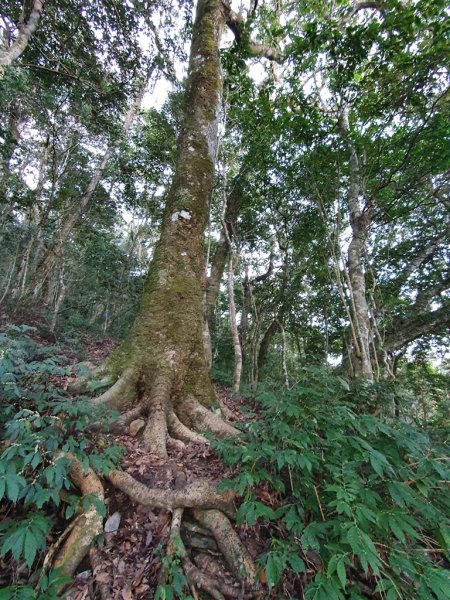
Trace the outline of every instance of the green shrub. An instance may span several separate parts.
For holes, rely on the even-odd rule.
[[[258,396],[261,412],[238,444],[223,440],[215,444],[229,465],[239,465],[240,469],[234,480],[224,483],[239,492],[244,498],[237,517],[251,526],[258,520],[266,524],[271,546],[261,559],[268,585],[273,589],[288,570],[298,573],[308,573],[308,583],[304,592],[306,600],[356,599],[365,597],[367,589],[387,599],[442,599],[450,596],[450,573],[441,566],[449,556],[450,531],[449,522],[450,509],[448,451],[431,440],[429,434],[399,420],[383,420],[375,416],[356,412],[361,390],[351,391],[346,382],[337,377],[315,370],[307,373],[301,385],[288,392],[261,391]],[[258,490],[268,485],[274,500],[272,507],[262,502]]]
[[[0,524],[0,556],[10,555],[16,563],[25,562],[29,570],[38,564],[45,551],[47,535],[55,524],[57,511],[63,496],[66,503],[65,515],[67,519],[73,515],[77,504],[97,504],[100,511],[105,509],[95,498],[80,499],[77,495],[66,493],[71,487],[69,476],[71,463],[68,452],[80,459],[86,469],[90,466],[105,473],[119,459],[121,449],[106,442],[101,454],[98,454],[88,435],[88,427],[93,421],[101,418],[99,411],[95,413],[87,397],[71,397],[65,383],[67,376],[73,374],[74,367],[64,365],[65,360],[61,348],[43,345],[32,338],[35,329],[24,326],[9,326],[0,333],[0,424],[2,428],[0,463],[0,502],[7,504],[6,517]],[[28,586],[15,586],[10,588],[10,597],[25,598],[34,590]],[[46,587],[46,597],[50,597],[56,583],[45,575],[38,585]]]

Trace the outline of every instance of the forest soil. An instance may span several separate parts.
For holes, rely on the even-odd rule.
[[[102,585],[107,588],[110,600],[147,600],[152,598],[161,579],[162,559],[165,555],[172,519],[170,511],[134,504],[123,492],[106,483],[104,492],[107,499],[107,518],[116,512],[120,513],[120,523],[116,532],[104,534],[104,543],[96,546],[94,570],[88,558],[79,566],[68,592],[67,600],[83,600],[91,597],[94,590]],[[180,485],[185,485],[199,479],[206,479],[218,485],[223,479],[232,477],[235,472],[227,468],[214,450],[206,444],[188,443],[184,449],[169,447],[169,460],[147,453],[139,433],[136,437],[129,435],[114,435],[114,441],[125,448],[120,467],[139,481],[152,488],[175,489]],[[212,576],[220,575],[223,580],[231,585],[235,582],[220,552],[213,548],[202,550],[188,545],[193,541],[187,539],[186,544],[192,561]],[[235,524],[235,529],[252,558],[256,559],[265,548],[265,542],[258,536],[259,528]],[[236,415],[235,422],[247,420],[246,401],[240,396],[232,396],[225,387],[217,386],[216,390],[224,404]]]

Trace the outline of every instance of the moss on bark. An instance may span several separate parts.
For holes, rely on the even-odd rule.
[[[219,46],[224,20],[224,8],[221,0],[199,0],[193,34],[186,91],[183,124],[179,139],[174,177],[167,198],[160,237],[142,294],[139,311],[127,342],[117,354],[117,359],[123,368],[130,368],[137,376],[137,388],[141,397],[148,397],[150,416],[156,398],[153,388],[162,381],[167,382],[171,408],[176,411],[186,398],[194,396],[203,406],[212,406],[215,396],[204,355],[203,332],[204,263],[203,254],[204,233],[208,218],[210,200],[214,183],[221,85]]]

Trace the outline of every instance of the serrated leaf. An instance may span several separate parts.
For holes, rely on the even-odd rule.
[[[345,565],[346,558],[347,557],[343,556],[338,559],[336,567],[336,571],[342,587],[342,589],[345,589],[347,580],[346,570]]]
[[[35,558],[37,550],[37,545],[36,538],[32,530],[29,528],[26,532],[24,540],[24,554],[25,560],[29,568],[31,568]]]

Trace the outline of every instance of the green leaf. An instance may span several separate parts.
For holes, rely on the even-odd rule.
[[[269,554],[266,561],[265,570],[267,582],[270,589],[276,585],[279,581],[281,577],[284,567],[284,560],[279,555],[275,554]]]
[[[306,567],[304,562],[299,555],[290,555],[289,554],[288,561],[292,569],[295,574],[304,573],[306,573]]]
[[[345,567],[346,563],[346,556],[344,555],[340,557],[339,556],[336,567],[336,571],[342,587],[342,589],[345,589],[347,580],[346,569]]]
[[[8,473],[6,477],[6,485],[7,495],[10,501],[14,503],[17,501],[19,494],[19,487],[16,474],[12,473]]]
[[[29,568],[31,568],[35,558],[37,550],[37,544],[35,536],[32,530],[28,527],[24,540],[24,554],[25,560]]]

